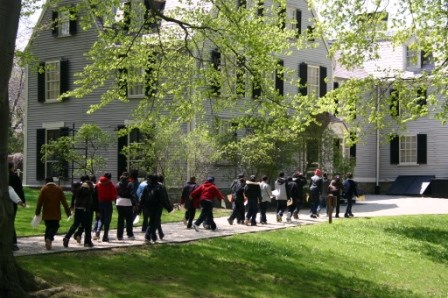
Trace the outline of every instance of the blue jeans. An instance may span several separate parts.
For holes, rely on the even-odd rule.
[[[352,211],[353,199],[352,197],[348,198],[347,196],[346,200],[347,198],[347,205],[345,213],[345,215],[352,215]]]
[[[277,210],[276,208],[277,215],[282,216],[283,216],[283,213],[287,206],[287,201],[285,200],[278,200],[276,201],[277,203]]]
[[[112,217],[113,210],[112,206],[112,202],[109,201],[105,202],[99,202],[99,208],[101,220],[96,232],[99,233],[104,225],[104,230],[103,239],[108,239],[108,235],[110,226],[110,224]]]
[[[266,213],[269,202],[267,201],[263,202],[262,201],[259,205],[260,211],[260,222],[262,223],[266,223],[267,221]]]
[[[212,231],[216,229],[216,223],[214,222],[213,215],[213,202],[211,201],[205,200],[201,200],[200,202],[202,209],[201,213],[198,219],[196,220],[195,225],[198,226],[203,222],[206,220],[208,225],[210,225]]]
[[[246,219],[251,221],[251,223],[252,225],[256,225],[256,216],[258,212],[258,199],[250,198],[248,200],[248,211],[246,215]]]

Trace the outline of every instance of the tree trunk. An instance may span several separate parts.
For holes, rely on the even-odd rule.
[[[0,35],[0,119],[0,297],[22,297],[27,296],[22,277],[26,275],[17,265],[12,251],[13,227],[13,207],[8,194],[9,177],[7,164],[8,144],[9,114],[8,84],[10,77],[13,63],[16,37],[18,28],[21,6],[21,0],[0,0],[0,27],[2,31]]]

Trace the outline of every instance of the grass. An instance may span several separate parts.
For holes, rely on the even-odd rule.
[[[28,188],[24,188],[27,207],[23,208],[19,206],[15,222],[15,226],[18,237],[27,236],[43,235],[45,230],[45,226],[42,222],[37,228],[32,227],[30,223],[33,217],[34,217],[39,190]],[[177,211],[169,213],[164,210],[162,217],[162,223],[169,222],[181,221],[185,213],[181,211]],[[62,218],[60,222],[60,227],[58,233],[63,233],[67,232],[73,222],[72,220],[68,221],[62,206],[61,209]],[[229,215],[230,210],[217,208],[213,210],[216,217]],[[115,229],[117,225],[117,218],[118,214],[114,207],[114,210],[111,224],[111,228]],[[70,205],[71,197],[71,192],[65,192],[68,205]],[[137,226],[141,226],[142,218]]]
[[[111,250],[22,257],[16,258],[22,267],[55,285],[64,287],[66,291],[58,297],[360,297],[448,297],[448,258],[447,215],[422,215],[336,221],[332,225],[322,224],[198,241],[185,244],[170,244],[123,248]]]

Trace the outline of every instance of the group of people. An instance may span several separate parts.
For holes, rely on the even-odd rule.
[[[142,230],[145,234],[145,239],[149,242],[157,240],[156,230],[159,238],[163,239],[164,235],[161,226],[161,217],[163,208],[170,212],[174,209],[168,197],[167,191],[163,183],[163,175],[149,175],[144,182],[139,183],[137,176],[137,171],[129,173],[125,172],[121,175],[117,183],[113,183],[111,173],[105,173],[96,184],[95,176],[82,176],[79,181],[72,185],[72,198],[70,207],[62,189],[54,183],[53,178],[46,178],[45,183],[40,192],[35,211],[36,217],[41,215],[46,227],[44,235],[46,250],[52,249],[52,243],[59,228],[61,217],[60,205],[64,208],[67,217],[74,216],[73,222],[63,239],[63,246],[67,248],[72,237],[80,244],[84,233],[84,247],[93,247],[93,240],[99,240],[103,231],[102,242],[109,242],[109,233],[114,201],[118,213],[117,224],[117,240],[123,240],[124,230],[126,230],[127,240],[134,240],[133,224],[136,217],[143,213]],[[95,223],[92,222],[95,214]]]
[[[117,183],[112,183],[112,174],[106,173],[96,182],[95,176],[84,175],[72,187],[72,198],[70,207],[62,189],[54,183],[53,178],[47,177],[38,197],[35,215],[40,216],[45,223],[45,248],[50,250],[59,226],[62,205],[67,217],[74,216],[73,223],[63,238],[63,246],[67,248],[72,237],[80,244],[84,233],[84,247],[93,247],[93,240],[99,240],[102,232],[102,242],[108,242],[114,202],[118,213],[117,226],[117,240],[122,240],[125,229],[128,240],[135,240],[133,225],[136,217],[141,215],[143,219],[141,230],[145,233],[145,240],[152,243],[165,237],[161,225],[162,209],[172,212],[173,207],[164,184],[163,175],[149,174],[146,180],[140,183],[137,177],[137,170],[130,173],[124,172]],[[230,225],[236,223],[253,226],[257,225],[256,217],[259,212],[259,224],[267,224],[266,212],[269,204],[274,199],[276,203],[276,220],[281,223],[286,212],[286,222],[299,218],[299,213],[306,196],[305,187],[307,183],[311,205],[310,213],[312,218],[317,218],[320,210],[328,197],[335,198],[335,217],[339,217],[341,197],[347,200],[347,206],[344,217],[353,217],[352,209],[353,197],[358,196],[357,185],[351,173],[348,173],[344,182],[338,174],[331,181],[320,169],[316,169],[308,184],[307,180],[301,172],[297,171],[290,178],[286,178],[284,172],[280,172],[274,183],[274,190],[271,189],[268,176],[263,176],[259,182],[254,174],[246,180],[242,173],[230,185],[230,193],[227,197],[232,204],[232,213],[227,220]],[[198,232],[201,225],[213,231],[217,229],[213,216],[214,199],[225,200],[225,197],[215,184],[215,177],[208,177],[203,184],[197,185],[195,177],[191,177],[182,190],[180,202],[185,208],[184,222],[188,229],[193,228]],[[18,204],[25,206],[25,197],[19,177],[15,175],[10,164],[10,185],[20,199],[15,199],[15,212]],[[13,250],[18,250],[16,234],[14,230]],[[196,209],[201,208],[201,215],[195,221]]]
[[[270,202],[274,199],[276,203],[276,221],[281,223],[286,212],[286,222],[291,222],[292,218],[299,219],[299,213],[307,195],[305,189],[307,183],[311,206],[310,210],[311,218],[319,218],[319,211],[324,208],[328,198],[334,198],[336,210],[335,217],[339,217],[341,200],[343,198],[347,200],[347,206],[344,217],[353,217],[352,208],[354,197],[358,196],[356,183],[353,179],[353,175],[349,172],[344,182],[339,175],[335,175],[333,179],[329,180],[327,175],[317,168],[309,182],[301,172],[297,171],[290,178],[286,178],[284,172],[280,172],[278,177],[275,181],[273,191],[268,182],[268,176],[264,176],[258,182],[255,175],[251,175],[247,181],[242,173],[232,182],[230,189],[229,200],[232,204],[232,213],[227,220],[230,225],[234,225],[235,219],[238,224],[243,224],[253,226],[257,225],[256,216],[260,213],[259,224],[267,224],[266,212]],[[193,228],[198,232],[200,224],[204,223],[206,229],[216,230],[216,225],[213,220],[213,207],[215,198],[224,200],[224,196],[214,184],[214,177],[209,177],[204,184],[198,186],[195,176],[191,178],[183,188],[180,203],[185,206],[184,224],[189,228]],[[198,219],[193,222],[196,213],[196,209],[200,204],[202,211]]]

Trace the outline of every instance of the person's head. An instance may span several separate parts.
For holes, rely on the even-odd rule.
[[[157,184],[158,182],[158,178],[157,174],[149,174],[147,177],[147,179],[148,183],[153,184]]]
[[[89,181],[90,179],[88,175],[84,175],[80,177],[80,181],[83,182]]]
[[[256,180],[256,176],[255,175],[251,175],[250,177],[250,181],[253,182],[257,181]]]
[[[138,177],[138,170],[134,169],[133,168],[130,172],[129,177],[133,179],[137,179]]]
[[[244,175],[245,177],[244,173],[240,173],[239,175],[238,173],[238,177],[237,175],[238,179],[240,179],[244,178]]]
[[[119,179],[120,179],[120,182],[127,182],[128,178],[129,177],[125,175],[121,175]]]
[[[322,175],[322,171],[320,169],[316,169],[315,171],[315,175],[319,176],[320,178]]]
[[[353,177],[353,175],[350,171],[348,174],[347,172],[347,177],[348,179],[352,179]]]
[[[103,176],[108,179],[111,179],[112,178],[112,174],[108,172],[106,172]]]
[[[8,167],[9,171],[13,172],[14,170],[14,163],[10,162],[8,162]]]
[[[323,177],[325,178],[329,178],[328,177],[327,173],[323,173]]]
[[[268,176],[264,175],[263,177],[262,175],[262,181],[267,182],[268,180]]]
[[[340,175],[336,175],[334,179],[336,181],[334,182],[339,182],[341,179]]]
[[[120,177],[120,181],[121,180],[121,176],[125,176],[127,179],[129,177],[129,173],[126,171],[122,173]]]
[[[210,183],[214,183],[215,179],[213,176],[211,176],[207,178],[206,181]]]
[[[92,183],[96,183],[97,180],[95,175],[90,175],[89,178]]]
[[[190,180],[189,181],[193,183],[197,182],[196,181],[196,177],[194,176],[190,177]]]
[[[285,173],[284,172],[280,172],[279,175],[279,177],[283,178],[285,175]]]
[[[299,172],[295,172],[292,177],[295,178],[299,178],[301,175],[301,173]]]
[[[50,183],[54,182],[54,181],[53,177],[46,177],[45,179],[45,183]]]
[[[163,183],[164,183],[164,176],[162,174],[158,174],[157,176],[158,182]]]

